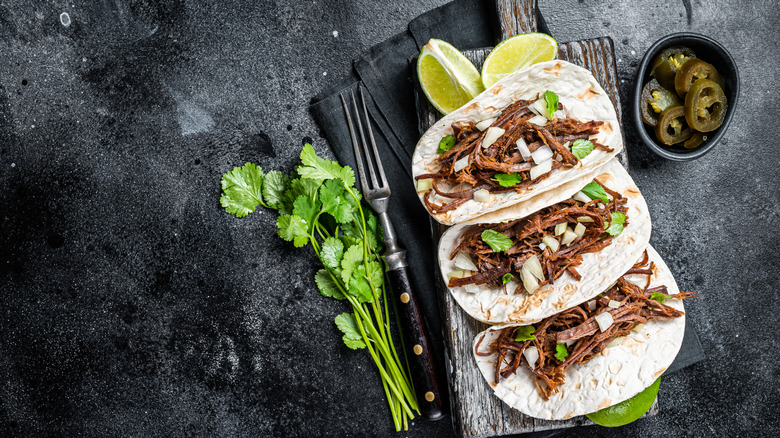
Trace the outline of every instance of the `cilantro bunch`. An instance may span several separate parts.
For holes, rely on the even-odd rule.
[[[243,218],[261,205],[278,211],[277,227],[279,236],[297,247],[311,245],[323,265],[314,278],[321,295],[349,302],[353,313],[343,313],[335,318],[336,325],[343,334],[343,341],[350,349],[367,349],[377,367],[397,431],[408,429],[408,421],[419,411],[409,374],[398,355],[391,336],[389,311],[385,288],[385,269],[379,254],[382,248],[381,230],[375,215],[361,206],[361,193],[354,187],[355,175],[351,168],[317,156],[312,146],[306,143],[300,155],[301,163],[289,176],[277,171],[265,172],[259,167],[249,162],[224,174],[221,183],[223,193],[220,202],[227,212]]]

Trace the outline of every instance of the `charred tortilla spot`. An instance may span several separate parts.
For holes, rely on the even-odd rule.
[[[602,125],[603,131],[609,134],[613,133],[613,131],[612,127],[610,123],[605,121]]]
[[[549,68],[545,68],[544,70],[545,72],[554,74],[556,76],[560,76],[560,72],[562,65],[559,61],[555,65]]]
[[[591,83],[591,86],[581,94],[577,97],[581,100],[585,100],[592,99],[592,98],[600,96],[600,94]]]
[[[653,375],[654,378],[657,378],[665,372],[667,368],[665,367],[663,368],[662,368],[655,373]]]
[[[641,196],[641,194],[638,189],[632,187],[627,189],[624,192],[625,196],[629,198],[637,198]]]
[[[568,413],[562,418],[567,419],[568,419],[574,416],[575,412],[576,411],[572,411]]]
[[[490,93],[494,95],[498,95],[501,91],[503,89],[503,85],[497,85],[491,89],[490,92]]]
[[[610,399],[608,398],[606,398],[598,405],[597,410],[599,410],[603,409],[612,405],[612,403]]]

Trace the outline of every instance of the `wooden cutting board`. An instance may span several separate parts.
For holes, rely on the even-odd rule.
[[[444,338],[446,350],[447,375],[450,394],[451,412],[456,433],[465,437],[483,437],[524,433],[593,424],[587,417],[582,416],[563,421],[542,420],[527,416],[508,406],[495,396],[478,369],[472,354],[472,343],[478,333],[486,329],[488,325],[475,320],[460,308],[451,296],[437,267],[435,274],[444,327]],[[613,43],[608,37],[559,44],[559,58],[589,69],[611,98],[622,126],[621,106]],[[537,0],[497,0],[496,7],[502,39],[518,34],[537,31]],[[415,88],[418,117],[422,134],[440,118],[441,114],[429,104],[418,83]],[[467,57],[480,69],[491,48],[464,51]],[[448,228],[432,220],[433,241],[438,245],[439,236]],[[617,157],[622,165],[628,169],[627,153],[625,147]],[[657,400],[645,416],[654,416],[658,411]]]

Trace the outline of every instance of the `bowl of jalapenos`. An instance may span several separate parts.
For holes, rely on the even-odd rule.
[[[638,135],[649,148],[664,158],[680,161],[692,160],[705,154],[715,146],[724,134],[733,116],[739,93],[739,75],[735,61],[721,44],[706,36],[693,33],[676,33],[662,38],[650,47],[641,62],[637,72],[632,110]]]

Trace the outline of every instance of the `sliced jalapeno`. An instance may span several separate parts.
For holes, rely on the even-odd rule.
[[[650,80],[643,88],[641,96],[641,113],[643,122],[651,126],[656,126],[658,119],[658,114],[668,107],[675,104],[681,104],[680,100],[676,94],[662,87],[655,78]]]
[[[720,127],[724,120],[727,107],[727,99],[721,87],[715,82],[711,80],[702,78],[695,81],[691,86],[685,98],[685,118],[689,126],[699,132],[710,132]]]
[[[702,78],[713,80],[723,89],[725,84],[722,78],[716,70],[714,66],[700,59],[693,58],[685,62],[675,75],[675,89],[678,95],[684,97],[695,80]]]
[[[682,146],[687,149],[693,149],[700,146],[707,140],[707,136],[700,132],[694,132],[692,136],[684,142]]]
[[[651,76],[655,77],[662,86],[670,90],[674,89],[675,76],[679,68],[687,61],[696,56],[693,50],[686,47],[671,47],[664,50],[654,58],[652,65]]]
[[[680,104],[670,106],[661,112],[656,127],[656,134],[659,141],[666,145],[671,145],[682,142],[690,138],[693,132],[691,128],[687,125],[684,114],[686,109]]]

